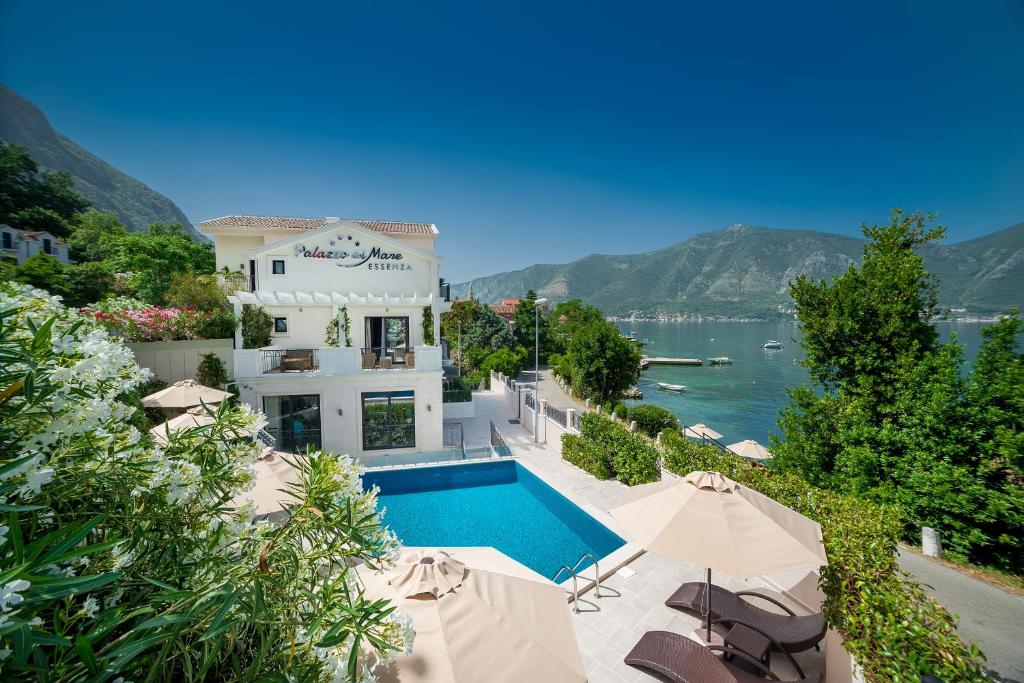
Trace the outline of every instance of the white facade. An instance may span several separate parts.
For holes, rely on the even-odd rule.
[[[274,319],[270,346],[243,350],[240,329],[235,338],[234,373],[244,402],[267,414],[281,450],[301,450],[307,442],[371,461],[375,454],[442,450],[443,444],[442,373],[439,315],[451,307],[440,286],[441,259],[433,251],[438,232],[433,225],[389,222],[233,216],[200,223],[199,228],[215,241],[218,266],[244,274],[244,287],[229,297],[240,316],[244,306],[260,306]],[[343,310],[348,313],[350,348],[342,331],[340,347],[324,347],[327,328]],[[434,345],[425,345],[423,323],[426,309],[432,318]]]
[[[69,262],[68,249],[65,243],[57,237],[45,231],[32,232],[17,229],[5,224],[0,224],[0,256],[12,259],[19,265],[37,253],[41,252],[52,256],[65,265]]]

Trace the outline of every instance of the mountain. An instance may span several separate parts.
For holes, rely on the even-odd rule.
[[[699,234],[677,244],[656,251],[631,255],[592,255],[565,265],[542,264],[454,285],[454,293],[465,298],[472,286],[473,296],[484,302],[498,302],[502,297],[519,296],[531,288],[556,301],[579,298],[602,309],[607,315],[648,317],[679,316],[766,318],[789,317],[792,305],[786,285],[801,272],[820,279],[835,276],[860,259],[864,243],[862,239],[818,231],[775,229],[737,224],[727,229]],[[1001,312],[1024,303],[1024,223],[973,240],[949,245],[928,245],[923,251],[927,269],[939,278],[942,305],[980,315]]]
[[[144,230],[153,222],[179,223],[195,232],[187,217],[171,200],[92,154],[55,130],[41,110],[9,88],[0,83],[0,139],[26,147],[33,158],[41,167],[66,171],[75,178],[77,191],[91,202],[96,209],[115,213],[130,231]]]

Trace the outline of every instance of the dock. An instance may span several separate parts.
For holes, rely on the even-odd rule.
[[[696,358],[655,357],[644,357],[641,362],[641,366],[645,367],[649,365],[672,365],[699,366],[703,366],[703,360]]]

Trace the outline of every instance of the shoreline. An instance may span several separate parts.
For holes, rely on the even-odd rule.
[[[799,320],[791,319],[736,318],[721,318],[703,317],[691,318],[687,317],[671,318],[645,318],[608,316],[604,318],[609,322],[618,323],[670,323],[674,324],[713,323],[754,323],[797,324]],[[969,317],[952,319],[944,318],[934,318],[928,321],[937,324],[943,323],[952,324],[992,324],[1000,321],[1001,317]]]

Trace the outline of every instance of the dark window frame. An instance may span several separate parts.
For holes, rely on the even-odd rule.
[[[394,391],[360,392],[360,399],[362,436],[362,445],[364,451],[416,448],[416,413],[415,391],[411,390]],[[382,398],[386,396],[387,400],[388,421],[378,428],[386,435],[386,442],[379,445],[370,445],[368,437],[379,435],[373,434],[367,428],[367,397],[374,398]],[[410,422],[393,422],[392,405],[395,398],[404,399],[411,399]],[[396,434],[408,434],[411,438],[407,441],[395,441]]]
[[[286,266],[285,259],[272,259],[271,264],[271,274],[276,275],[286,275]],[[277,268],[280,263],[280,272]]]
[[[287,316],[275,316],[273,319],[273,328],[275,334],[288,334],[289,330],[288,329],[289,322]],[[284,325],[284,329],[278,329],[278,323],[283,321]]]
[[[52,241],[48,238],[43,238],[43,250],[45,254],[49,255],[53,255],[53,245]]]

